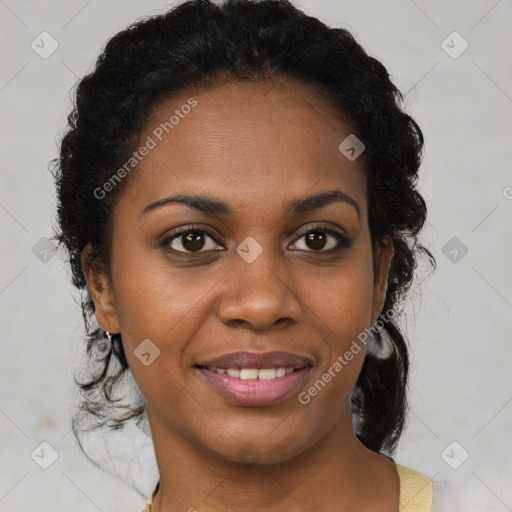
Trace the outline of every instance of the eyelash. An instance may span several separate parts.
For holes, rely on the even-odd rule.
[[[352,244],[352,240],[343,234],[328,228],[321,226],[312,226],[306,231],[300,234],[293,243],[294,244],[312,232],[321,232],[330,235],[337,240],[338,244],[334,249],[316,251],[311,249],[305,251],[305,252],[312,253],[337,254],[346,249],[350,248]],[[192,225],[187,227],[173,232],[168,236],[163,239],[160,243],[160,247],[168,247],[173,241],[181,236],[191,233],[197,233],[204,234],[211,238],[214,242],[220,245],[216,239],[214,234],[201,228],[196,228]],[[203,250],[186,252],[184,251],[178,251],[174,249],[170,249],[171,252],[179,256],[189,257],[208,252]]]

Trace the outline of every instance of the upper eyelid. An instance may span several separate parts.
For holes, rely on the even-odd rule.
[[[342,236],[349,237],[344,229],[339,227],[336,228],[323,225],[318,221],[312,225],[306,225],[305,227],[298,230],[298,236],[301,237],[310,232],[316,229],[325,231],[331,233],[335,233]],[[329,224],[328,221],[324,223]]]

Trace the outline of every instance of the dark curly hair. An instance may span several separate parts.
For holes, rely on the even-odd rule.
[[[82,418],[94,419],[91,429],[103,426],[118,430],[128,419],[143,420],[145,411],[142,396],[135,405],[120,404],[114,393],[128,368],[120,334],[115,335],[112,349],[108,349],[102,329],[90,327],[94,309],[81,264],[81,256],[86,245],[91,244],[90,262],[109,273],[112,206],[129,178],[123,180],[101,201],[94,193],[128,160],[138,144],[144,120],[158,102],[189,87],[223,81],[262,81],[284,76],[315,86],[319,94],[350,123],[354,133],[365,144],[364,165],[366,170],[370,236],[374,245],[388,235],[395,246],[383,311],[397,310],[410,288],[420,255],[426,255],[433,268],[436,260],[427,248],[419,243],[418,235],[426,220],[426,205],[416,186],[423,148],[423,135],[415,121],[402,110],[403,96],[391,81],[388,73],[380,62],[367,54],[347,30],[328,26],[298,9],[286,0],[229,0],[220,5],[208,0],[189,0],[162,14],[138,21],[110,39],[98,59],[94,70],[77,84],[74,108],[68,117],[68,127],[60,145],[60,157],[54,160],[52,169],[58,193],[58,228],[54,238],[66,248],[71,266],[73,284],[82,291],[82,308],[87,334],[87,354],[97,366],[85,382],[79,382],[83,400],[73,420],[73,429],[77,438]],[[390,320],[375,334],[375,342],[391,346],[386,358],[368,351],[351,398],[357,438],[372,451],[393,453],[404,426],[407,403],[406,394],[409,364],[407,342],[395,320]]]

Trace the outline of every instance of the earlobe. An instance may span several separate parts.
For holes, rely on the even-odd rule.
[[[381,313],[384,306],[386,296],[389,271],[394,253],[394,248],[393,243],[390,237],[386,236],[380,242],[375,245],[374,260],[374,289],[373,298],[372,319],[374,323]]]
[[[89,243],[82,252],[81,258],[82,270],[87,281],[88,290],[95,307],[95,314],[97,322],[104,330],[113,333],[121,332],[115,308],[114,298],[110,281],[105,272],[99,269],[92,256],[93,250]]]

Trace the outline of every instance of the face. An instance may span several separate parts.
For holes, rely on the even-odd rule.
[[[388,240],[372,248],[368,224],[366,180],[362,157],[350,162],[337,147],[353,130],[311,87],[282,77],[271,83],[225,83],[214,87],[191,89],[158,105],[147,120],[141,143],[152,147],[134,169],[114,207],[110,277],[92,270],[83,262],[99,325],[121,335],[129,366],[145,400],[152,431],[184,441],[227,460],[284,461],[308,449],[351,418],[350,397],[365,356],[365,345],[336,373],[335,364],[382,311],[393,248]],[[312,396],[308,390],[331,369],[331,378]]]

